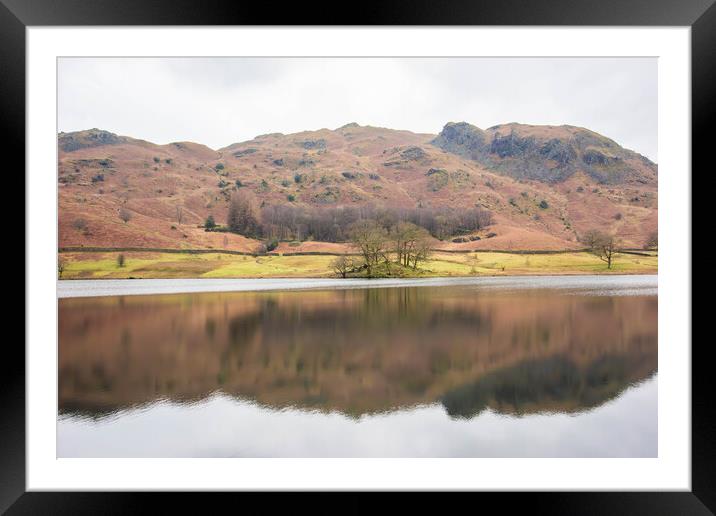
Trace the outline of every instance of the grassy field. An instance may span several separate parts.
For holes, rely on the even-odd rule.
[[[293,256],[243,256],[218,253],[200,254],[133,252],[124,252],[125,261],[123,268],[118,265],[118,252],[62,252],[59,256],[64,266],[60,279],[176,278],[240,278],[283,277],[337,277],[328,266],[335,256],[327,255]],[[548,254],[519,254],[491,252],[464,253],[434,253],[429,261],[423,263],[415,276],[529,275],[540,274],[633,274],[656,273],[658,258],[656,252],[646,256],[623,254],[616,257],[610,269],[596,257],[585,252]]]

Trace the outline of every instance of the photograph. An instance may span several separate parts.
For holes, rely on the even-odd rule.
[[[8,341],[0,392],[0,514],[141,515],[157,499],[166,512],[212,512],[210,506],[268,495],[274,508],[282,492],[295,512],[295,496],[347,495],[333,512],[367,512],[362,493],[458,494],[520,514],[716,515],[713,381],[706,346],[693,334],[694,288],[694,239],[695,207],[710,207],[699,179],[713,167],[712,130],[716,116],[716,0],[446,0],[381,1],[342,11],[332,2],[281,5],[221,0],[0,0],[0,125],[4,130],[6,197],[24,197],[23,237],[7,240],[24,258],[24,296],[10,305],[24,309],[24,347]],[[7,234],[16,238],[15,216]]]
[[[57,222],[57,385],[56,458],[659,458],[659,233],[659,57],[185,57],[57,56],[56,175]]]

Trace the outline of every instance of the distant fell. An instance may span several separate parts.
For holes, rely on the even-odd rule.
[[[556,126],[527,125],[515,123],[497,125],[484,130],[465,122],[451,123],[445,125],[440,134],[430,143],[444,150],[474,161],[485,167],[516,179],[531,179],[551,183],[564,181],[577,172],[582,171],[601,184],[647,183],[656,180],[657,166],[647,158],[635,152],[622,147],[612,140],[588,129],[568,125]]]

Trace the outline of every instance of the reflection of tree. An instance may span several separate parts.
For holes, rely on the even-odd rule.
[[[165,398],[177,401],[202,399],[216,390],[274,407],[297,406],[357,415],[442,400],[451,414],[466,417],[488,407],[508,413],[548,410],[577,410],[601,403],[634,381],[650,376],[656,369],[656,304],[651,298],[558,296],[535,292],[508,295],[459,289],[405,288],[297,292],[211,294],[60,300],[59,399],[61,411],[101,413]]]
[[[634,376],[635,364],[629,364],[629,357],[607,355],[600,358],[583,369],[563,357],[554,357],[533,361],[523,362],[513,367],[491,373],[474,383],[449,391],[441,400],[449,415],[455,417],[470,418],[489,408],[501,413],[522,414],[546,411],[573,412],[598,406],[615,397],[631,384],[644,378],[641,374]],[[643,373],[637,366],[636,371]]]

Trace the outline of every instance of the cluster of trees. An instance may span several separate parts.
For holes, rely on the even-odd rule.
[[[280,240],[304,240],[310,237],[318,241],[343,242],[351,240],[351,234],[354,224],[360,221],[371,220],[388,232],[394,231],[400,224],[409,223],[424,229],[437,238],[442,240],[453,235],[469,233],[490,225],[493,221],[491,211],[478,207],[458,210],[450,208],[416,208],[408,209],[372,206],[352,207],[337,207],[317,209],[307,207],[288,205],[268,205],[258,208],[256,201],[249,192],[240,192],[233,193],[230,203],[227,225],[230,231],[254,238],[274,238]]]
[[[405,267],[411,267],[417,269],[419,262],[426,260],[429,256],[431,247],[431,237],[427,230],[409,222],[400,222],[387,229],[379,221],[372,219],[362,219],[351,224],[348,229],[349,239],[358,253],[358,257],[344,255],[337,258],[331,263],[331,267],[334,272],[345,278],[347,274],[365,270],[367,277],[373,277],[377,268],[383,264],[389,270],[393,262]]]
[[[262,228],[259,222],[255,205],[255,201],[250,195],[242,193],[237,193],[232,195],[229,206],[226,225],[230,231],[249,237],[258,238],[262,236]]]

